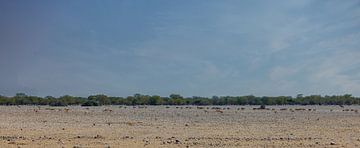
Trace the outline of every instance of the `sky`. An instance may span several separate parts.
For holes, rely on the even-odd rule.
[[[0,0],[0,95],[11,96],[18,92],[23,92],[29,95],[46,96],[60,96],[65,95],[86,96],[96,94],[104,94],[112,96],[128,96],[136,93],[166,96],[173,93],[189,96],[237,95],[276,96],[294,96],[298,94],[309,95],[313,94],[326,95],[352,94],[360,97],[360,0],[279,0],[275,1],[265,0],[148,0],[64,0],[60,1],[38,0]]]

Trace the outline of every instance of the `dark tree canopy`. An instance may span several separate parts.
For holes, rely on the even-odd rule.
[[[195,96],[191,97],[184,97],[179,94],[172,94],[167,97],[163,97],[156,95],[151,96],[149,95],[136,94],[132,96],[125,97],[112,97],[101,94],[96,95],[92,95],[86,98],[82,97],[78,97],[67,95],[56,98],[51,96],[42,97],[34,96],[29,96],[24,93],[18,93],[14,96],[10,97],[2,96],[0,94],[0,105],[47,105],[56,106],[79,105],[88,106],[111,105],[360,105],[360,98],[352,96],[351,94],[327,96],[315,95],[305,96],[301,94],[297,95],[295,98],[290,96],[276,96],[278,97],[265,96],[259,97],[251,95],[247,96],[214,96],[210,98],[206,97]]]

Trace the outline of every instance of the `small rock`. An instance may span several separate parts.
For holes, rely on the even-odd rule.
[[[176,144],[180,144],[180,140],[176,139],[175,142]]]
[[[330,145],[335,145],[336,143],[332,141],[331,143],[330,141]]]
[[[102,136],[98,135],[97,135],[93,138],[95,139],[100,138],[104,138]]]

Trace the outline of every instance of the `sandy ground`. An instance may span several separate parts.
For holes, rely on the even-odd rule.
[[[149,106],[145,108],[112,106],[88,107],[72,106],[68,107],[30,106],[0,106],[0,147],[109,147],[360,147],[360,113],[354,110],[360,110],[360,106],[346,106],[342,108],[338,106],[267,106],[268,110],[253,110],[254,106],[222,106],[220,110],[211,109],[215,106],[206,106],[202,109],[192,106],[177,107],[173,106]],[[285,107],[288,110],[280,110]]]

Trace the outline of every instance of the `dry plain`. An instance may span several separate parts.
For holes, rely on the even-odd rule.
[[[75,147],[160,147],[360,147],[360,121],[359,106],[347,106],[343,108],[339,106],[266,106],[269,110],[254,110],[257,106],[206,106],[202,107],[190,106],[135,106],[112,106],[90,107],[73,106],[65,107],[35,106],[0,106],[0,147]]]

